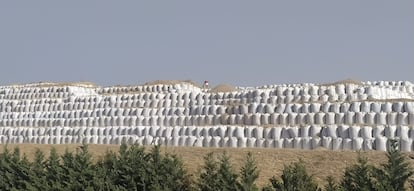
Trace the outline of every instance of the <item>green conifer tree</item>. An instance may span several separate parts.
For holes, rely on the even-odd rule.
[[[360,153],[359,153],[357,162],[358,163],[346,168],[341,183],[341,188],[346,191],[371,191],[376,190],[375,187],[375,183],[373,177],[373,171],[374,167],[373,166],[368,164],[367,159],[367,158],[362,157]]]
[[[237,191],[237,190],[240,186],[238,180],[237,181],[238,176],[234,170],[230,162],[230,157],[226,154],[228,153],[223,153],[220,158],[220,162],[218,172],[219,184],[221,188],[222,191]]]
[[[240,183],[239,190],[242,191],[257,191],[258,189],[257,185],[255,183],[259,176],[259,172],[257,169],[256,161],[254,159],[251,152],[249,152],[246,157],[246,160],[243,167],[241,168],[240,173]]]
[[[215,159],[213,153],[208,153],[204,158],[204,164],[199,175],[198,182],[198,188],[202,191],[213,191],[220,190],[219,177],[218,172],[219,168],[218,163]]]
[[[340,191],[340,187],[337,184],[332,176],[328,176],[326,179],[327,184],[325,185],[324,190],[325,191]]]
[[[280,181],[273,177],[270,179],[272,187],[277,191],[318,191],[321,189],[319,189],[317,184],[313,178],[313,176],[309,175],[306,170],[305,166],[302,160],[298,161],[300,162],[296,162],[288,166],[285,166]],[[267,190],[270,188],[266,188]]]
[[[406,190],[405,185],[410,177],[412,176],[414,172],[410,165],[403,154],[398,148],[398,140],[390,140],[389,142],[390,146],[387,152],[387,163],[382,164],[382,169],[375,168],[375,176],[377,180],[377,190],[398,191],[402,191]]]

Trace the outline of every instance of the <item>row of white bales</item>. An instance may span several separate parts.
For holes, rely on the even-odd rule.
[[[0,86],[0,143],[29,143],[52,144],[86,143],[99,144],[119,144],[123,142],[145,144],[159,144],[175,146],[230,147],[261,147],[311,149],[322,147],[335,150],[386,150],[386,140],[396,138],[400,140],[402,149],[406,151],[413,150],[414,133],[411,129],[414,125],[414,86],[409,82],[366,82],[361,84],[347,83],[338,83],[327,85],[301,84],[263,86],[254,88],[240,88],[236,91],[213,93],[186,83],[167,85],[108,87],[104,88],[81,84],[32,84],[16,86]]]

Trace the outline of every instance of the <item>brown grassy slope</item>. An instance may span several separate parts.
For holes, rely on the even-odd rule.
[[[238,170],[244,162],[245,157],[248,152],[252,152],[258,164],[258,168],[260,171],[260,176],[257,183],[261,186],[265,185],[269,183],[269,178],[275,175],[280,176],[284,166],[301,159],[305,162],[308,172],[314,175],[316,179],[322,186],[325,182],[326,176],[334,176],[338,181],[346,167],[355,163],[357,158],[357,152],[349,151],[307,150],[279,149],[269,149],[247,148],[243,149],[229,148],[210,148],[188,147],[162,147],[162,151],[165,152],[176,154],[182,158],[189,172],[193,174],[198,172],[203,163],[203,158],[208,153],[213,152],[219,154],[226,152],[231,156],[231,160],[234,168]],[[18,145],[22,152],[25,153],[31,160],[37,147],[47,154],[52,146],[56,148],[59,153],[63,153],[67,148],[71,151],[75,150],[80,145],[53,145],[20,144],[16,145],[8,145],[9,150]],[[101,157],[106,151],[111,150],[116,152],[120,147],[116,145],[89,145],[89,149],[96,160]],[[368,158],[371,164],[377,165],[386,161],[386,157],[384,152],[371,151],[361,153]],[[4,145],[0,145],[0,152],[4,151]],[[414,160],[410,163],[414,166]]]

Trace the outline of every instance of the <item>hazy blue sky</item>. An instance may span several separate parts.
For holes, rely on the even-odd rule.
[[[351,78],[362,80],[408,80],[414,82],[414,1],[410,0],[357,0],[335,1],[330,0],[264,1],[219,0],[215,1],[106,1],[102,0],[90,1],[82,0],[59,1],[53,0],[19,1],[0,1],[0,84],[7,84],[46,81],[91,81],[100,85],[137,84],[159,79],[190,79],[200,83],[204,80],[209,80],[212,84],[225,83],[244,86],[271,84],[305,82],[328,82]]]

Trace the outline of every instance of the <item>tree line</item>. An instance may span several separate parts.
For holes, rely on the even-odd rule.
[[[387,154],[387,162],[378,166],[370,165],[367,159],[360,154],[356,163],[346,168],[341,179],[337,181],[331,177],[327,178],[324,185],[318,185],[313,176],[308,173],[302,160],[284,166],[281,176],[271,178],[266,186],[259,188],[256,183],[260,173],[257,167],[257,162],[251,153],[247,154],[241,169],[235,169],[230,161],[230,157],[225,153],[217,156],[211,152],[204,157],[204,163],[199,173],[192,175],[187,172],[182,160],[175,155],[161,152],[159,145],[147,150],[143,146],[122,144],[118,152],[108,151],[97,161],[93,160],[87,145],[82,145],[74,151],[66,150],[63,154],[59,155],[54,147],[47,158],[41,150],[36,150],[33,160],[28,160],[27,155],[22,155],[18,146],[11,151],[6,147],[0,155],[0,190],[52,190],[56,191],[69,190],[135,191],[249,191],[380,191],[396,191],[413,190],[414,182],[410,179],[414,172],[404,154],[399,151],[397,141],[391,140],[389,144],[390,148]]]

